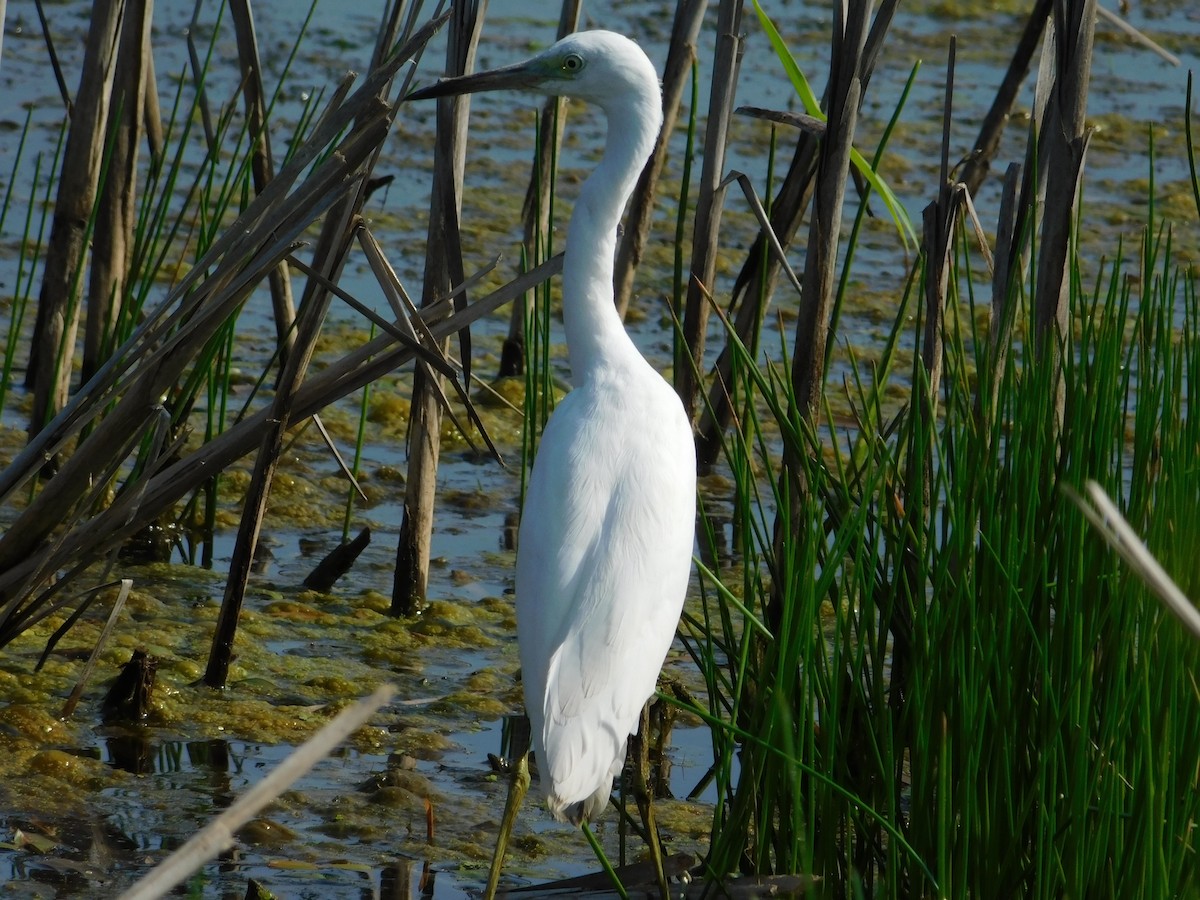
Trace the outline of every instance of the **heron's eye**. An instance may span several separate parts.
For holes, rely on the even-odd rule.
[[[561,66],[564,73],[573,74],[579,72],[584,68],[585,62],[583,58],[577,54],[569,54],[563,58]]]

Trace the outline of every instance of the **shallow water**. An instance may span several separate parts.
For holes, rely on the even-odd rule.
[[[482,884],[505,783],[490,770],[486,754],[502,752],[502,723],[519,708],[511,600],[512,560],[505,524],[517,512],[518,478],[448,439],[443,455],[430,609],[412,623],[386,617],[403,487],[389,473],[405,468],[402,428],[383,405],[362,462],[372,502],[356,511],[351,528],[372,527],[372,545],[329,596],[299,590],[299,582],[340,536],[342,486],[315,441],[302,440],[280,476],[267,541],[271,553],[247,603],[229,690],[220,696],[192,686],[202,671],[232,543],[232,523],[218,537],[212,574],[178,564],[122,571],[135,579],[135,595],[78,712],[66,725],[54,718],[99,630],[95,615],[78,624],[39,674],[32,670],[49,631],[42,628],[0,652],[1,821],[13,845],[0,850],[0,874],[14,896],[108,896],[129,883],[257,780],[342,705],[387,679],[400,687],[400,699],[273,806],[224,858],[207,866],[192,886],[197,896],[239,896],[252,876],[281,896],[352,897],[408,893],[451,898]],[[1181,1],[1135,5],[1129,16],[1185,61],[1177,70],[1100,28],[1090,113],[1099,126],[1088,162],[1087,201],[1105,227],[1094,242],[1107,251],[1120,233],[1132,238],[1147,176],[1145,132],[1153,126],[1158,150],[1156,178],[1163,197],[1183,194],[1182,109],[1185,70],[1198,64],[1200,12]],[[905,6],[867,106],[863,146],[872,146],[915,59],[926,60],[893,147],[898,157],[885,171],[914,218],[934,189],[946,38],[953,31],[960,38],[954,147],[966,151],[1021,20],[1016,4],[996,4],[951,17],[940,3]],[[534,114],[533,100],[483,96],[473,101],[478,125],[463,219],[470,236],[468,270],[505,251],[510,272]],[[13,194],[15,210],[31,197],[35,154],[52,152],[61,110],[32,12],[9,5],[0,73],[0,178],[6,183],[27,104],[35,122]],[[393,264],[407,284],[420,283],[432,110],[415,108],[402,114],[379,171],[397,178],[368,208]],[[374,4],[322,1],[281,109],[283,122],[296,118],[306,97],[365,63],[376,26]],[[857,269],[863,298],[841,321],[850,342],[869,350],[888,326],[907,266],[890,224],[882,218],[870,224]],[[517,882],[589,872],[595,866],[582,839],[527,803],[508,873]],[[103,683],[138,645],[158,657],[160,713],[145,729],[121,733],[98,724]],[[509,63],[552,39],[558,11],[545,4],[492,0],[479,66]],[[794,109],[796,104],[750,12],[739,101]],[[826,8],[792,2],[767,6],[815,83],[828,52]],[[647,5],[596,3],[588,24],[634,33],[661,63],[670,19],[646,13]],[[671,748],[672,794],[685,797],[703,777],[710,751],[705,730],[682,722]],[[154,38],[165,86],[187,59],[183,39],[193,4],[159,0]],[[651,264],[632,329],[646,354],[662,363],[670,353],[657,295],[666,277]],[[712,789],[698,801],[664,803],[664,834],[672,850],[701,849]],[[276,72],[297,31],[291,4],[263,4],[256,11],[267,71]],[[564,198],[591,158],[601,123],[586,111],[574,110],[561,166]],[[53,33],[71,85],[88,4],[72,1],[51,7]],[[755,229],[740,198],[730,195],[721,284],[726,288]],[[763,190],[765,131],[738,119],[730,159]],[[11,310],[20,223],[12,213],[0,234],[0,300]],[[508,317],[504,310],[475,329],[479,372],[492,370]],[[342,286],[382,307],[364,262],[349,268]],[[515,419],[497,411],[492,423],[507,457],[518,459]],[[1011,124],[996,169],[1019,157],[1025,122]],[[330,328],[360,338],[364,323],[336,306]],[[6,444],[16,444],[22,420],[17,396],[4,414]],[[219,64],[208,87],[218,103],[235,88]],[[995,187],[989,184],[976,201],[986,226],[995,220]],[[675,647],[667,673],[694,682],[682,649]],[[408,390],[399,374],[376,386],[379,397]],[[438,74],[440,46],[433,45],[422,68],[424,79]],[[219,63],[234,56],[227,26],[216,46]],[[615,853],[615,816],[597,830]],[[261,296],[247,312],[267,327]],[[788,312],[795,302],[781,289],[777,305]],[[1195,234],[1178,242],[1195,259]],[[427,829],[426,800],[435,816],[432,840]],[[387,791],[367,782],[388,772]]]

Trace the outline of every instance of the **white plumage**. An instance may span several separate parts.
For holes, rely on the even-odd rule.
[[[694,534],[695,460],[691,428],[676,392],[644,359],[627,334],[614,306],[613,265],[620,217],[661,128],[661,102],[657,74],[644,52],[630,40],[613,32],[595,31],[570,35],[524,64],[442,82],[413,96],[433,96],[509,87],[580,98],[600,106],[609,124],[603,158],[583,186],[570,219],[563,271],[563,319],[575,387],[556,408],[541,440],[528,487],[520,530],[516,582],[518,632],[525,698],[542,785],[553,816],[577,824],[602,812],[623,763],[627,738],[636,729],[643,704],[654,694],[657,677],[674,636],[687,588]]]

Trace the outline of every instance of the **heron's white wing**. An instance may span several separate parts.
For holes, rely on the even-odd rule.
[[[656,375],[644,391],[620,391],[620,407],[610,404],[616,393],[584,387],[570,394],[556,411],[542,439],[526,498],[517,565],[517,609],[526,704],[531,718],[543,781],[563,802],[576,802],[610,786],[612,774],[622,764],[626,737],[634,729],[642,706],[654,691],[656,679],[675,632],[686,590],[693,540],[695,489],[693,443],[687,421],[670,387]]]

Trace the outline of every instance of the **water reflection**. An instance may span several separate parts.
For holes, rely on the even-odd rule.
[[[155,748],[152,743],[141,734],[131,732],[106,738],[105,745],[109,763],[116,768],[137,775],[153,774],[156,770]]]
[[[523,751],[530,739],[526,717],[516,715],[486,723],[478,731],[456,734],[456,748],[438,751],[436,762],[393,751],[375,756],[348,748],[327,760],[266,814],[285,833],[278,843],[264,844],[240,834],[237,844],[204,867],[204,896],[241,896],[252,877],[279,896],[301,896],[320,884],[321,896],[375,898],[461,896],[463,872],[443,869],[440,890],[434,865],[422,857],[427,848],[437,846],[443,835],[425,832],[427,814],[481,816],[477,806],[460,809],[448,795],[457,792],[477,798],[496,791],[487,763],[489,756],[497,767]],[[52,887],[56,896],[115,896],[192,835],[289,754],[293,748],[215,739],[192,741],[170,740],[151,727],[100,728],[98,743],[77,752],[129,775],[102,789],[106,815],[59,813],[28,821],[6,820],[5,826],[42,836],[50,847],[3,854],[0,879],[21,882],[36,891]],[[711,753],[704,729],[674,727],[669,707],[660,703],[650,729],[652,778],[659,796],[685,796],[695,784]],[[524,822],[535,834],[556,833],[544,815],[529,805]],[[556,865],[562,875],[591,871],[590,857],[578,865]],[[402,796],[403,804],[369,798],[380,787],[389,788],[387,800]],[[473,818],[481,835],[495,828],[493,818]],[[496,808],[485,803],[483,817],[493,817]],[[363,772],[380,772],[364,785]],[[384,864],[377,855],[380,847],[387,847]]]
[[[407,859],[399,859],[394,863],[385,867],[380,871],[379,893],[364,894],[364,900],[369,897],[381,900],[406,900],[413,897],[432,898],[435,894],[436,872],[427,860],[420,863],[419,872],[415,872],[417,865],[416,861]]]

